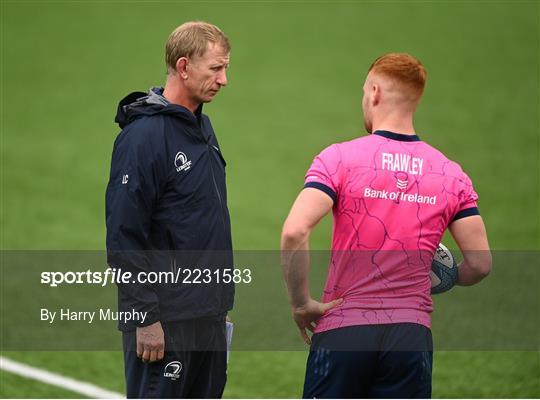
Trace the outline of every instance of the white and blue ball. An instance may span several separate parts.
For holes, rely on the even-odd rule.
[[[451,289],[456,284],[458,277],[458,270],[456,261],[449,249],[441,243],[436,250],[432,263],[430,275],[431,283],[431,294],[437,294],[445,292]]]

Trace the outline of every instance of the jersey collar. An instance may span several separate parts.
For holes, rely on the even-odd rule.
[[[409,142],[420,141],[420,138],[416,135],[411,135],[401,134],[383,130],[378,130],[374,132],[373,133],[373,134],[384,137],[388,139],[390,139],[400,141]]]

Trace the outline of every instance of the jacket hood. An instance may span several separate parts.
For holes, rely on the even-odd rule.
[[[141,92],[132,92],[121,100],[118,105],[115,121],[122,129],[137,118],[143,115],[166,114],[172,114],[184,120],[196,123],[196,116],[186,108],[176,104],[171,104],[162,96],[163,88],[155,87],[150,89],[147,93]],[[197,116],[201,114],[202,105],[196,111]]]

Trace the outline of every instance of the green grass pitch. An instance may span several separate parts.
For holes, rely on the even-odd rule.
[[[325,2],[41,2],[1,1],[1,239],[1,250],[54,249],[104,249],[104,195],[113,140],[119,129],[112,123],[118,100],[131,90],[142,90],[165,83],[163,48],[167,35],[184,20],[202,19],[217,24],[229,35],[233,46],[228,85],[204,111],[210,115],[228,163],[229,204],[236,250],[277,250],[282,222],[303,183],[303,176],[314,155],[331,143],[348,140],[362,134],[361,89],[366,70],[375,57],[390,51],[409,52],[422,60],[428,71],[427,88],[415,121],[419,136],[461,163],[475,184],[492,246],[496,250],[540,250],[538,197],[539,193],[539,6],[537,1]],[[540,361],[538,352],[498,351],[448,351],[435,354],[433,397],[540,397]],[[238,351],[232,354],[225,397],[300,397],[306,352]],[[8,357],[120,392],[124,386],[121,354],[116,352],[5,352]],[[78,397],[72,393],[0,371],[0,397]],[[327,249],[330,239],[330,222],[327,218],[314,234],[312,242],[315,249]]]

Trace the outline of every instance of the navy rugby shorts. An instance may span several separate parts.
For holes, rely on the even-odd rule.
[[[312,338],[312,343],[307,362],[303,398],[431,398],[433,343],[430,329],[420,324],[408,323],[395,323],[393,324],[354,326],[339,328],[315,334]]]

